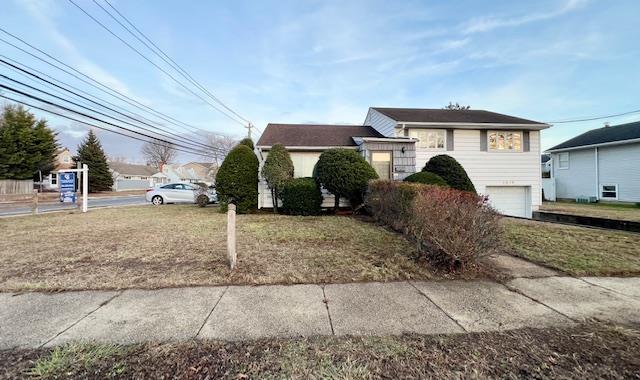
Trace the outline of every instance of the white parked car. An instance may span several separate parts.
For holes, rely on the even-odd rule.
[[[196,203],[196,196],[202,192],[202,188],[196,184],[179,182],[181,183],[171,183],[148,189],[145,195],[145,199],[155,205],[161,205],[165,203]],[[206,191],[206,194],[209,199],[209,203],[213,203],[217,202],[217,195],[213,186],[209,186]]]

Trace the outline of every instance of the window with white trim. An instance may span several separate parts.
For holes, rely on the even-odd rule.
[[[418,139],[417,146],[419,148],[434,150],[445,150],[446,144],[446,130],[438,130],[416,129],[409,129],[409,136]]]
[[[522,141],[523,139],[521,131],[488,131],[487,136],[488,141],[487,146],[489,151],[503,151],[522,152]]]
[[[569,167],[569,152],[563,152],[558,154],[558,169],[568,169]]]
[[[601,184],[600,191],[600,198],[602,199],[606,199],[617,200],[618,198],[618,188],[617,184]]]
[[[50,184],[53,185],[57,185],[57,173],[51,173],[51,179]]]

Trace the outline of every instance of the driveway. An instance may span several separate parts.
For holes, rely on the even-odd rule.
[[[89,208],[113,206],[122,206],[141,205],[148,204],[145,200],[144,195],[135,195],[131,196],[104,197],[96,198],[89,197],[88,204]],[[26,215],[31,214],[32,210],[31,206],[26,203],[21,203],[13,205],[10,204],[0,205],[0,216],[5,216]],[[40,213],[65,210],[71,210],[79,208],[76,204],[64,203],[55,202],[57,203],[43,203],[39,204],[38,211]]]

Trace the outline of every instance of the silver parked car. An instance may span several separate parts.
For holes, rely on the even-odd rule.
[[[155,205],[161,205],[164,203],[196,203],[196,196],[203,193],[203,189],[199,184],[185,183],[179,182],[181,183],[171,183],[148,189],[145,195],[145,199]],[[217,200],[217,195],[213,186],[209,186],[204,193],[206,194],[209,199],[209,203],[215,203]]]

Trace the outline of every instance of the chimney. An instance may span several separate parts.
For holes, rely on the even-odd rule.
[[[610,123],[608,122],[604,122],[604,127],[610,127]]]

